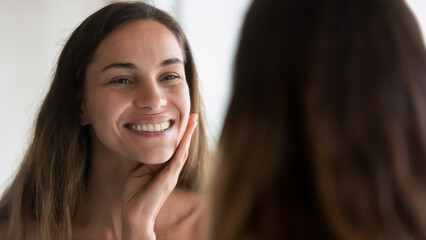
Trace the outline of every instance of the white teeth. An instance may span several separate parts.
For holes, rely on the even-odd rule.
[[[137,124],[133,124],[128,127],[132,129],[141,132],[141,131],[148,132],[158,132],[163,131],[169,128],[170,126],[170,121],[165,121],[167,122],[163,122],[154,124],[143,124],[141,125]]]
[[[148,132],[153,132],[154,130],[154,128],[152,124],[148,124],[147,126],[148,128]]]

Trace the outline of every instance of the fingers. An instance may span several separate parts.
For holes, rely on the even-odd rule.
[[[175,165],[175,167],[172,166],[174,172],[175,171],[180,171],[184,164],[188,156],[189,148],[191,141],[192,135],[194,132],[197,125],[198,115],[196,114],[190,114],[186,129],[180,143],[179,144],[172,157],[166,166],[168,165]],[[151,164],[147,165],[141,164],[132,172],[131,177],[135,177],[144,176],[150,173],[156,173],[163,168],[164,164]],[[172,163],[174,162],[178,162],[178,164]],[[182,158],[182,153],[184,154]],[[168,166],[169,169],[171,166]]]
[[[198,114],[191,114],[184,134],[179,145],[174,154],[172,158],[160,173],[156,180],[167,182],[172,181],[176,181],[185,163],[188,156],[189,148],[191,141],[192,135],[197,125]],[[173,184],[167,183],[171,185]]]
[[[196,127],[197,123],[197,114],[191,114],[184,134],[181,141],[172,158],[162,170],[152,180],[147,188],[146,187],[136,199],[143,199],[143,201],[139,203],[141,208],[145,208],[145,212],[144,216],[151,215],[155,217],[166,199],[176,186],[177,180],[185,162],[187,158],[192,135]]]
[[[191,114],[189,118],[189,119],[186,130],[178,147],[170,163],[170,167],[172,171],[179,172],[182,168],[188,156],[189,148],[193,134],[197,125],[198,119],[198,115],[196,114]]]

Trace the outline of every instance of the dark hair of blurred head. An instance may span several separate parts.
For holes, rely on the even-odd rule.
[[[246,16],[235,61],[232,95],[220,142],[221,161],[217,173],[217,187],[212,234],[214,240],[249,239],[426,239],[426,62],[425,47],[417,21],[403,0],[254,0]]]

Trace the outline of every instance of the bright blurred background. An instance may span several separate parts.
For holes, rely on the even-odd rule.
[[[102,0],[0,0],[0,164],[0,193],[18,166],[26,149],[31,132],[35,115],[40,104],[49,86],[56,60],[63,45],[72,31],[89,15],[111,1]],[[183,27],[193,49],[201,83],[201,89],[205,104],[207,119],[211,130],[212,144],[218,139],[227,105],[229,96],[233,59],[242,21],[251,0],[149,0],[148,3],[163,9],[175,16]],[[426,0],[407,0],[418,19],[424,33],[426,33]]]

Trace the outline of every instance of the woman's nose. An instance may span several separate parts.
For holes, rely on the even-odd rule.
[[[135,98],[134,103],[137,108],[143,108],[152,110],[156,110],[160,109],[166,105],[167,103],[167,99],[165,95],[163,90],[161,88],[156,82],[150,82],[152,83],[148,83],[140,84],[135,94],[136,94]]]

